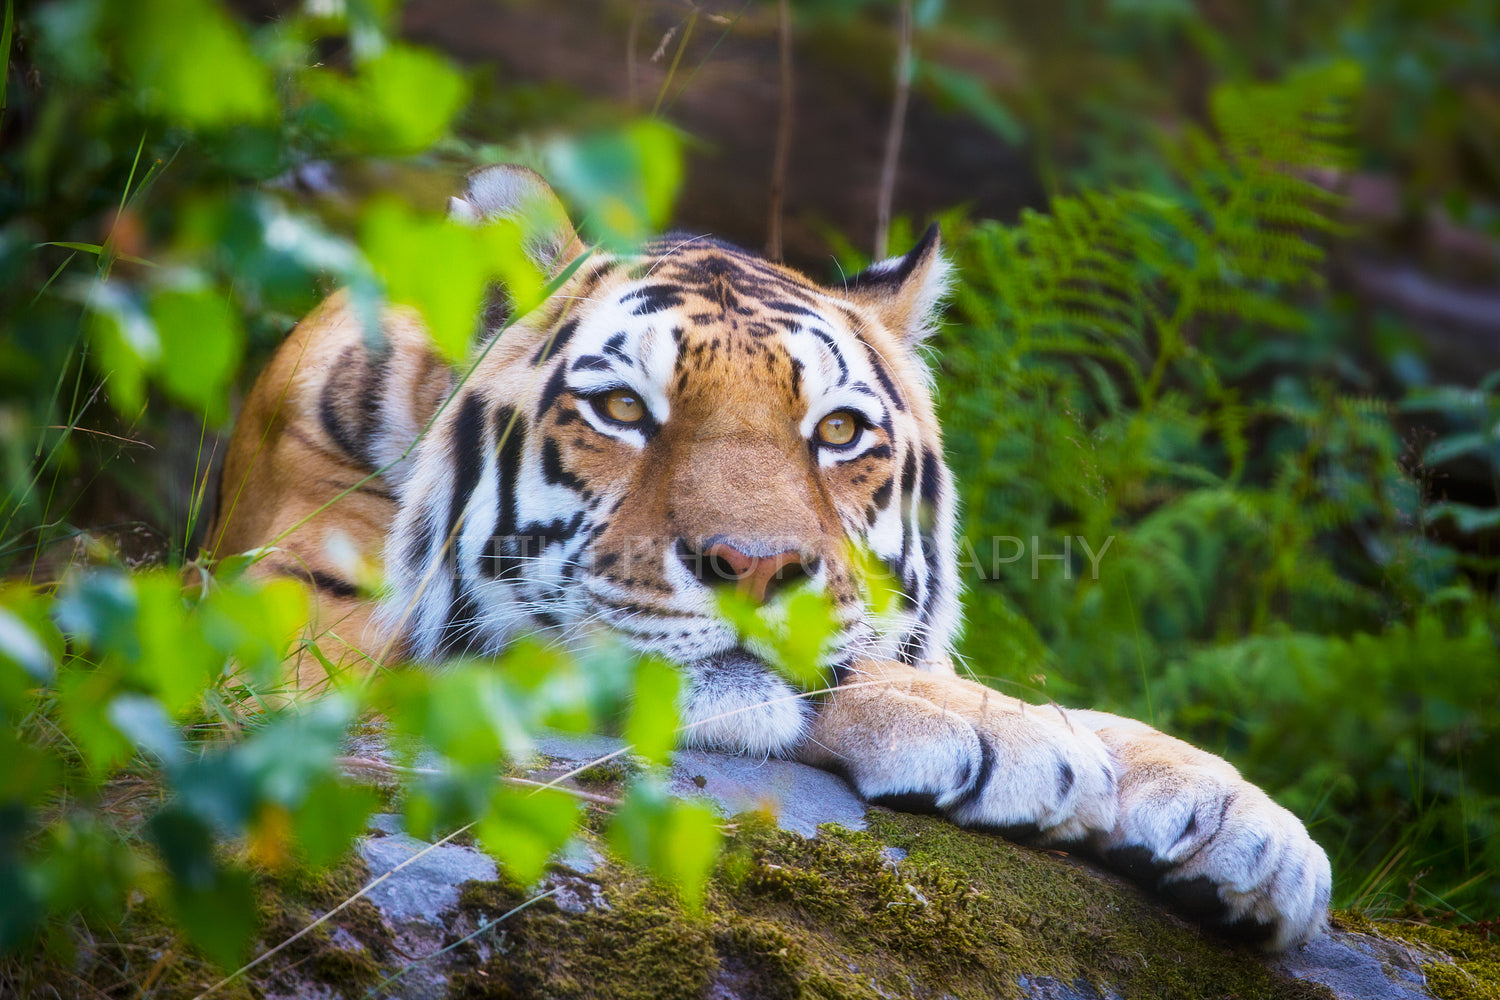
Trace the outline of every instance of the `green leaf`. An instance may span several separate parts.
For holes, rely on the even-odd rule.
[[[131,578],[122,573],[110,571],[84,573],[70,580],[63,588],[55,606],[54,616],[60,629],[74,638],[83,640],[89,648],[99,652],[115,652],[131,660],[139,658],[140,649],[135,626],[137,615],[137,597]]]
[[[180,402],[195,408],[214,423],[222,423],[227,415],[228,391],[242,356],[244,336],[238,317],[228,301],[214,290],[170,291],[159,293],[152,299],[150,311],[162,351],[161,380],[168,393]]]
[[[111,723],[134,744],[137,749],[151,754],[169,768],[179,765],[186,758],[186,750],[180,735],[159,701],[143,695],[123,694],[111,700],[107,710],[107,715]]]
[[[92,775],[99,777],[130,760],[134,753],[133,745],[108,719],[108,708],[113,698],[122,689],[122,679],[116,670],[78,664],[69,666],[60,672],[57,684],[57,698],[59,717],[62,727],[82,755]]]
[[[786,601],[786,630],[777,645],[781,671],[801,690],[810,690],[822,687],[827,679],[819,658],[824,646],[835,631],[836,621],[831,604],[826,595],[803,587]]]
[[[211,646],[204,636],[200,619],[189,612],[185,604],[180,580],[167,570],[137,575],[137,630],[140,653],[129,675],[143,687],[159,694],[168,710],[176,717],[199,703],[205,691],[224,665],[225,658]]]
[[[172,879],[167,901],[171,914],[188,940],[221,966],[234,969],[241,961],[255,929],[257,909],[250,874],[242,869],[226,869],[216,861],[211,830],[196,817],[171,806],[151,819],[147,827]]]
[[[1444,501],[1432,505],[1428,512],[1430,520],[1437,520],[1443,518],[1451,519],[1461,533],[1471,534],[1500,527],[1500,507],[1482,507],[1450,501]]]
[[[439,351],[451,361],[462,360],[476,331],[486,288],[493,280],[503,283],[519,314],[531,309],[539,299],[544,282],[522,249],[521,230],[517,225],[503,220],[474,228],[440,217],[424,216],[393,199],[377,199],[367,208],[361,220],[360,244],[375,271],[384,283],[390,302],[415,308],[422,315]]]
[[[294,811],[292,824],[293,834],[303,857],[312,868],[321,869],[339,860],[347,853],[352,842],[365,829],[368,817],[380,804],[380,795],[372,788],[350,785],[329,777],[312,788],[300,807]]]
[[[38,684],[44,684],[52,679],[54,667],[52,656],[46,646],[27,622],[6,608],[0,606],[0,662],[6,662],[17,667]]]
[[[308,597],[300,582],[282,578],[265,584],[245,577],[214,588],[199,609],[204,637],[223,656],[233,656],[238,670],[247,671],[258,683],[271,684],[276,681],[292,640],[308,621]]]
[[[194,126],[219,126],[235,122],[267,121],[277,113],[270,71],[256,58],[239,27],[214,0],[138,0],[119,11],[126,69],[143,105]]]
[[[334,759],[343,751],[346,732],[354,717],[354,704],[342,695],[331,695],[277,712],[269,724],[226,752],[235,759],[236,767],[250,777],[257,803],[272,802],[289,809],[300,806],[313,789],[332,776]]]
[[[330,108],[350,138],[368,153],[398,156],[422,151],[444,136],[453,117],[468,97],[465,81],[445,59],[429,51],[407,45],[395,44],[387,47],[382,54],[361,64],[353,79],[327,70],[311,70],[304,79],[308,90]]]
[[[649,658],[641,661],[636,668],[634,697],[624,735],[636,753],[654,763],[665,764],[677,740],[677,730],[680,724],[677,702],[682,680],[676,669],[661,660]]]
[[[108,398],[117,411],[128,415],[137,414],[145,403],[145,375],[161,358],[161,346],[155,327],[141,306],[134,292],[120,281],[100,281],[93,286],[86,299],[90,314],[90,338],[93,348],[93,365],[107,378]]]
[[[659,120],[641,120],[617,131],[592,135],[582,139],[558,139],[545,149],[548,177],[583,210],[583,227],[590,237],[615,250],[636,246],[667,222],[683,176],[678,134]]]
[[[629,862],[646,868],[664,880],[679,885],[685,901],[694,908],[701,906],[704,885],[721,848],[722,840],[718,817],[707,806],[670,798],[658,780],[648,777],[634,784],[613,818],[607,832],[607,839],[613,849]]]
[[[483,817],[479,820],[476,832],[485,849],[501,861],[512,876],[525,885],[533,884],[542,874],[549,858],[560,849],[576,830],[581,814],[581,803],[564,793],[549,790],[531,791],[502,786],[496,790]]]
[[[492,667],[467,664],[439,673],[408,671],[388,673],[379,678],[375,700],[399,732],[425,742],[457,764],[493,768],[508,755],[525,756],[531,750],[531,741],[523,723],[525,710]]]
[[[1438,465],[1460,457],[1489,450],[1500,450],[1500,434],[1483,431],[1473,431],[1448,435],[1432,443],[1423,454],[1423,462],[1429,465]]]
[[[715,598],[721,615],[735,628],[743,643],[799,688],[806,690],[821,687],[827,678],[818,658],[823,646],[834,631],[836,623],[828,596],[804,587],[766,607],[759,606],[744,595],[725,587],[716,590]]]

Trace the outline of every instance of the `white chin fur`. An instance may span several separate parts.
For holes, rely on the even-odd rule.
[[[812,714],[811,705],[765,665],[738,651],[687,665],[684,670],[688,680],[682,695],[682,713],[685,726],[683,745],[763,756],[786,755],[799,743]]]

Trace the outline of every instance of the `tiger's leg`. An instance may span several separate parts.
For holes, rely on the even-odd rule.
[[[346,293],[333,295],[296,327],[253,386],[234,429],[223,464],[216,514],[204,544],[205,553],[214,559],[256,550],[258,557],[247,572],[261,578],[292,577],[308,583],[312,601],[309,636],[337,670],[364,671],[389,645],[370,622],[375,603],[352,568],[360,564],[378,566],[396,509],[396,492],[410,464],[402,457],[453,386],[453,372],[432,353],[426,333],[411,314],[391,310],[382,316],[382,336],[372,347]],[[288,663],[288,681],[305,693],[326,683],[327,671],[320,659],[301,646]]]
[[[1139,723],[1103,713],[1029,705],[949,674],[933,674],[888,661],[859,664],[820,711],[801,755],[806,762],[845,773],[863,796],[878,803],[934,808],[960,824],[994,829],[1011,836],[1082,848],[1175,898],[1202,919],[1285,948],[1311,937],[1324,927],[1332,878],[1327,858],[1295,817],[1242,777],[1225,761]]]

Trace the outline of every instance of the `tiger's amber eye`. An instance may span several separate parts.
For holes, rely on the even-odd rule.
[[[604,412],[612,419],[621,423],[632,424],[641,421],[645,415],[645,407],[639,396],[630,390],[618,389],[607,394],[603,401]]]
[[[817,434],[820,442],[833,446],[846,446],[853,441],[857,432],[858,426],[852,414],[848,411],[839,410],[829,414],[820,421],[817,427]]]

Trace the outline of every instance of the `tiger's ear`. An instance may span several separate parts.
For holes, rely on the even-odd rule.
[[[533,170],[519,165],[499,164],[476,169],[469,174],[464,195],[449,198],[449,218],[476,225],[500,219],[513,220],[521,225],[524,233],[523,249],[535,265],[544,273],[557,273],[585,250],[562,204],[546,181]]]
[[[845,281],[845,294],[859,305],[876,314],[888,329],[899,336],[908,347],[915,347],[933,332],[942,302],[949,288],[952,267],[941,251],[938,225],[933,223],[909,253],[878,262]]]

